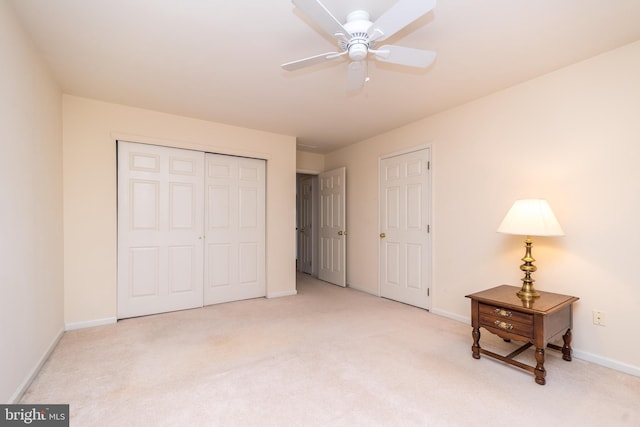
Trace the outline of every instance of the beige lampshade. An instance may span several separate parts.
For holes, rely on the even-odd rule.
[[[523,199],[516,201],[508,212],[498,228],[497,232],[508,234],[522,235],[527,236],[562,236],[564,233],[561,227],[551,209],[547,201],[542,199]]]

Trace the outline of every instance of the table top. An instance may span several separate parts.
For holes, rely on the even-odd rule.
[[[520,298],[516,293],[522,288],[509,285],[502,285],[465,296],[470,299],[490,304],[498,304],[502,307],[534,314],[548,314],[561,309],[566,306],[578,300],[578,297],[553,293],[549,292],[539,291],[540,297],[525,300]]]

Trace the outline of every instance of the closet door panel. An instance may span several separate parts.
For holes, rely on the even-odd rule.
[[[206,242],[205,248],[207,262],[205,266],[205,288],[204,305],[266,296],[265,249],[265,161],[222,155],[206,154],[206,189],[208,210],[206,214],[205,226]]]
[[[204,153],[128,142],[118,142],[118,319],[197,307],[203,306],[204,230]]]

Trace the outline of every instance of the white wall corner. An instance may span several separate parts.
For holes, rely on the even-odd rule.
[[[11,397],[8,403],[10,404],[14,404],[18,402],[31,384],[40,371],[42,367],[49,357],[64,334],[64,330],[61,329],[56,335],[41,357],[38,362],[33,368],[24,380],[20,386]]]

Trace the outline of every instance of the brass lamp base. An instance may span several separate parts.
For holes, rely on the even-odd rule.
[[[521,299],[525,300],[528,299],[532,299],[540,297],[540,294],[531,286],[523,285],[523,286],[520,291],[517,292],[517,296]]]
[[[529,235],[524,241],[526,249],[525,255],[521,260],[525,263],[519,267],[526,275],[522,278],[523,284],[521,290],[516,294],[522,299],[531,299],[540,297],[540,294],[535,289],[533,284],[535,280],[531,278],[531,274],[537,270],[537,267],[532,264],[535,260],[531,255],[532,241]]]

